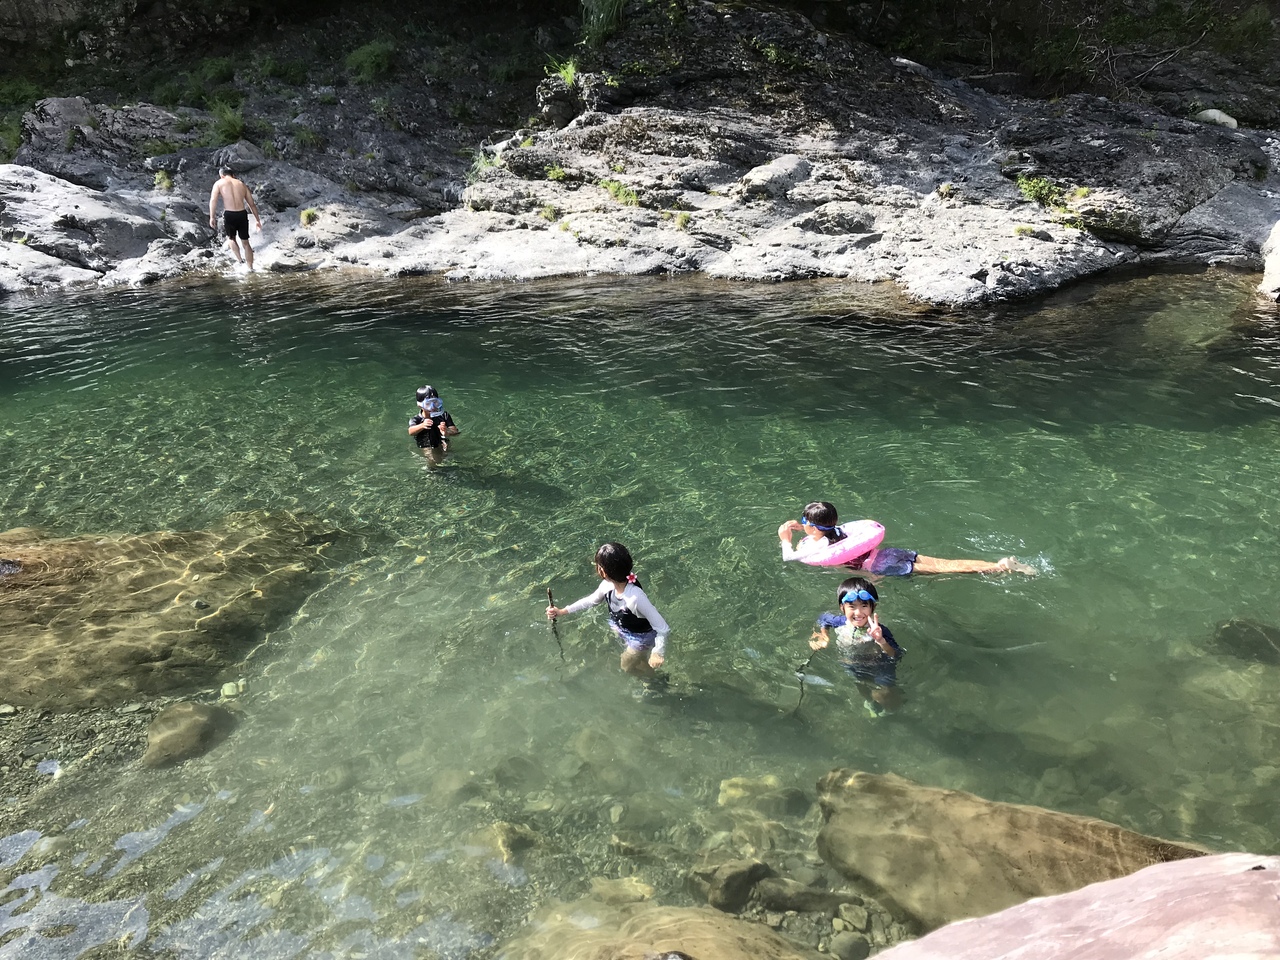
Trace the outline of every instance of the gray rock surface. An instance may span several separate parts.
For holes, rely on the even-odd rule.
[[[885,960],[1063,960],[1200,960],[1211,957],[1239,960],[1269,960],[1280,955],[1280,858],[1233,853],[1149,866],[1126,877],[1089,885],[1079,890],[1018,905],[992,915],[952,924],[913,942],[899,945],[877,955]]]
[[[466,130],[440,122],[448,109],[429,87],[362,87],[297,89],[286,96],[250,89],[245,115],[259,116],[277,133],[217,148],[204,146],[215,119],[204,110],[135,104],[110,107],[79,97],[42,99],[26,117],[16,166],[0,167],[0,246],[20,243],[41,256],[0,250],[0,290],[11,292],[86,282],[142,284],[186,274],[236,269],[207,224],[208,191],[221,161],[234,164],[260,199],[265,229],[251,237],[261,269],[283,272],[356,267],[393,277],[429,273],[467,280],[520,279],[560,275],[694,272],[743,281],[829,277],[861,282],[893,281],[918,301],[959,306],[1031,297],[1123,264],[1176,262],[1264,269],[1263,246],[1280,216],[1280,134],[1168,114],[1150,103],[1183,104],[1179,84],[1244,83],[1237,74],[1156,71],[1166,93],[1124,103],[1078,93],[1050,102],[995,95],[825,30],[796,13],[745,7],[720,15],[710,5],[690,4],[678,26],[639,10],[630,32],[601,53],[602,71],[547,77],[526,92],[523,115],[540,111],[542,130],[470,130],[477,160],[468,174],[458,155]],[[660,69],[664,53],[689,57],[681,70]],[[303,146],[288,131],[307,130],[319,145]],[[743,40],[753,36],[774,54],[772,61]]]

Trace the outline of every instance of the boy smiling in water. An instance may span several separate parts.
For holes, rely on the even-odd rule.
[[[834,629],[838,655],[842,666],[856,680],[869,714],[877,717],[900,706],[901,698],[896,687],[896,667],[904,652],[894,639],[891,632],[879,622],[876,610],[878,595],[874,586],[864,578],[854,577],[842,581],[836,593],[841,614],[823,613],[818,619],[809,644],[814,651],[826,648],[830,641],[829,631]]]

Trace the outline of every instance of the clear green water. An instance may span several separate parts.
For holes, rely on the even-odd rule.
[[[117,956],[489,956],[540,903],[584,894],[592,877],[640,876],[668,903],[687,903],[682,874],[701,845],[728,842],[767,857],[769,846],[715,804],[722,778],[771,774],[806,790],[835,765],[902,774],[920,782],[1110,819],[1138,830],[1224,849],[1276,850],[1280,669],[1225,657],[1207,645],[1217,625],[1234,616],[1277,622],[1280,318],[1252,304],[1254,278],[1212,273],[1081,287],[1043,304],[986,315],[915,315],[884,292],[833,284],[753,287],[647,280],[476,287],[307,280],[5,302],[0,308],[0,521],[72,534],[201,527],[241,509],[306,511],[366,538],[367,554],[341,570],[247,664],[242,726],[223,748],[171,771],[65,772],[49,789],[47,822],[75,826],[54,856],[18,859],[35,837],[13,822],[0,842],[0,957]],[[956,576],[884,582],[880,614],[908,651],[898,674],[908,701],[899,715],[873,721],[831,660],[816,660],[799,716],[796,673],[813,618],[831,606],[838,574],[779,562],[775,528],[813,498],[885,523],[890,543],[941,557],[1022,557],[1043,571],[1037,578]],[[651,596],[672,625],[669,696],[639,701],[600,616],[583,614],[560,623],[564,662],[542,616],[548,584],[561,604],[594,588],[591,554],[607,538],[628,543]],[[433,382],[464,430],[444,468],[429,471],[405,433],[414,387]],[[530,827],[541,840],[504,863],[483,835],[498,820]],[[812,816],[775,844],[800,850],[811,842]],[[640,860],[619,853],[615,835],[651,850]]]

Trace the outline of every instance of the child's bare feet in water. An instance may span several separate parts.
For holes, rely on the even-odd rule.
[[[1010,556],[1000,560],[997,565],[1001,571],[1019,573],[1028,576],[1035,576],[1039,573],[1036,568],[1018,561],[1016,557]]]

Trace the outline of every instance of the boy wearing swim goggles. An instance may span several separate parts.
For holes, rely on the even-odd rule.
[[[834,630],[837,650],[841,665],[856,680],[869,714],[876,717],[901,705],[901,698],[896,686],[896,667],[904,652],[894,639],[888,628],[880,624],[876,611],[878,595],[873,584],[861,577],[853,577],[842,582],[837,591],[840,614],[822,613],[810,640],[811,649],[818,650],[826,648],[830,641],[829,631]]]

